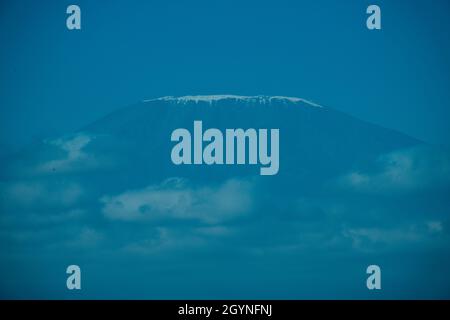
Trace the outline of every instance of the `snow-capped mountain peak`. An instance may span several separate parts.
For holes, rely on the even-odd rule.
[[[224,95],[192,95],[176,97],[172,96],[166,96],[158,98],[145,100],[142,102],[163,101],[167,101],[175,103],[180,104],[191,102],[197,103],[201,102],[205,102],[211,104],[223,100],[234,100],[244,102],[256,102],[264,104],[273,102],[274,100],[289,103],[304,103],[310,106],[322,108],[322,106],[302,98],[295,97],[277,96],[267,96],[263,95],[249,96],[222,94]]]

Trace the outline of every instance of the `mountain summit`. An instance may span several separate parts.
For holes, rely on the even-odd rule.
[[[273,101],[279,101],[287,103],[303,103],[311,106],[318,107],[323,107],[319,105],[305,99],[295,97],[277,96],[266,96],[262,95],[252,96],[230,95],[225,94],[221,95],[192,95],[176,97],[172,96],[166,96],[154,99],[143,100],[143,102],[163,101],[168,101],[176,103],[201,102],[206,102],[210,104],[215,103],[222,100],[232,100],[236,102],[248,102],[265,104],[270,103]]]

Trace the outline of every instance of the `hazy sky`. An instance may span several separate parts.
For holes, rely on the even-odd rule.
[[[168,95],[207,94],[281,95],[302,97],[387,127],[395,129],[431,143],[450,145],[450,130],[447,122],[450,117],[448,84],[450,67],[448,1],[375,1],[382,9],[382,31],[369,31],[365,26],[367,1],[196,1],[121,1],[78,1],[2,1],[0,8],[0,113],[0,146],[3,154],[34,140],[76,129],[118,108],[149,98]],[[65,25],[67,5],[77,2],[82,12],[82,31],[69,31]]]
[[[321,107],[290,108],[280,102],[277,108],[251,109],[235,101],[222,101],[224,108],[183,108],[179,104],[144,103],[119,112],[82,133],[68,134],[119,108],[158,96],[205,95],[219,94],[297,96],[432,143],[450,146],[449,110],[450,40],[450,1],[277,0],[101,1],[12,1],[0,2],[0,297],[177,298],[287,298],[392,298],[449,298],[450,268],[450,153],[430,147],[378,127],[365,124]],[[207,126],[233,128],[238,125],[253,128],[261,122],[282,129],[280,174],[255,180],[250,171],[238,175],[231,167],[210,168],[173,165],[168,157],[171,146],[169,135],[174,128],[187,127],[199,114]],[[375,262],[383,267],[383,290],[380,296],[366,290],[366,267]],[[66,266],[76,263],[83,267],[83,291],[77,294],[66,289]],[[381,7],[382,31],[369,31],[366,27],[366,6],[376,3]],[[66,27],[66,6],[76,3],[81,7],[82,30],[69,31]],[[25,151],[12,158],[2,156],[21,148]],[[24,149],[28,143],[46,138],[43,142]]]

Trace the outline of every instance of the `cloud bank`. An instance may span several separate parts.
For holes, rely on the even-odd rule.
[[[136,221],[162,219],[196,219],[206,223],[212,224],[227,220],[234,217],[247,214],[252,208],[252,187],[250,182],[244,180],[232,179],[216,186],[189,186],[187,181],[177,178],[172,178],[158,185],[151,185],[143,189],[127,191],[115,196],[105,196],[101,198],[103,214],[110,219]]]

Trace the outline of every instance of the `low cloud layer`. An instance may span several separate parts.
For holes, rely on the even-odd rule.
[[[252,208],[251,182],[233,179],[216,186],[189,186],[187,181],[175,178],[166,181],[158,185],[151,185],[143,189],[127,191],[115,196],[105,196],[100,199],[103,205],[102,211],[105,216],[111,219],[135,221],[134,220],[169,219],[196,219],[212,224],[238,216],[247,214]]]
[[[35,180],[26,180],[22,181],[4,183],[0,185],[0,190],[2,193],[2,206],[17,209],[17,208],[28,209],[32,211],[42,208],[53,208],[55,207],[66,208],[76,204],[81,198],[83,194],[83,189],[78,183],[70,181],[57,181]]]
[[[421,146],[409,149],[400,150],[380,156],[376,162],[375,168],[350,172],[339,179],[339,184],[345,188],[364,193],[410,192],[425,191],[440,189],[444,189],[449,190],[450,184],[450,152],[439,150],[426,146]]]

